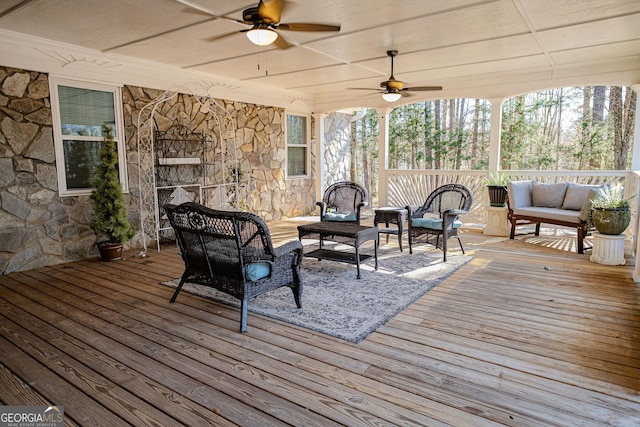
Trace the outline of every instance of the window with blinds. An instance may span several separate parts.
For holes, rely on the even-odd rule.
[[[308,168],[308,139],[309,141],[308,119],[306,116],[287,114],[286,127],[287,157],[287,177],[304,177],[308,175],[307,166]]]
[[[88,194],[92,189],[92,182],[99,159],[99,154],[102,138],[102,124],[106,124],[111,127],[118,146],[120,163],[124,166],[124,150],[121,141],[122,125],[119,88],[106,86],[54,80],[52,90],[52,105],[53,103],[56,149],[60,195]],[[126,170],[120,167],[121,181]]]

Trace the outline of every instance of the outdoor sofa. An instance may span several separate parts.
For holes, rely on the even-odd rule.
[[[535,224],[535,236],[539,235],[541,223],[577,228],[577,250],[580,255],[584,253],[584,239],[590,231],[589,221],[590,209],[589,201],[595,197],[598,185],[579,184],[570,182],[550,183],[543,183],[532,180],[522,180],[520,181],[508,181],[507,186],[507,196],[508,218],[511,224],[510,239],[514,239],[517,226],[527,224]]]

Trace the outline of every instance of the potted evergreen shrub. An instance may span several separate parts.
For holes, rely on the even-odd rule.
[[[591,221],[596,228],[601,234],[616,235],[623,233],[630,223],[631,215],[629,200],[632,198],[624,199],[624,188],[620,182],[610,185],[599,188],[596,196],[591,202],[591,208],[592,212]]]
[[[134,236],[134,231],[128,219],[127,208],[119,178],[118,167],[118,157],[116,144],[114,140],[111,127],[103,124],[102,129],[104,137],[100,151],[100,160],[92,184],[94,188],[90,197],[92,203],[94,216],[90,224],[91,228],[95,231],[98,239],[97,245],[103,260],[114,260],[121,259],[123,244]]]
[[[490,206],[495,207],[504,207],[506,203],[507,187],[507,178],[505,174],[501,172],[497,172],[495,173],[491,173],[485,182],[488,190],[489,198],[490,202]]]

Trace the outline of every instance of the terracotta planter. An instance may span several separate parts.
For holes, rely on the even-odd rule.
[[[490,185],[487,186],[489,197],[490,202],[490,206],[495,207],[504,207],[506,204],[507,186],[496,186]]]
[[[611,235],[617,235],[623,233],[629,225],[631,217],[631,213],[629,208],[616,208],[610,209],[594,208],[592,214],[592,221],[597,230],[602,234]]]
[[[111,261],[120,260],[122,257],[123,247],[123,243],[114,243],[104,242],[97,244],[100,254],[102,261]]]

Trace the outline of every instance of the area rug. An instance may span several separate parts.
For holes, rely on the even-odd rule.
[[[249,300],[249,311],[348,341],[358,343],[409,305],[432,289],[472,258],[455,252],[448,253],[448,260],[444,264],[442,251],[418,247],[411,256],[407,250],[401,252],[396,248],[380,248],[379,253],[379,269],[375,272],[373,257],[361,263],[361,279],[356,279],[356,266],[337,262],[304,258],[302,268],[303,292],[301,310],[296,307],[290,288],[281,288]],[[186,282],[182,290],[239,308],[239,301],[214,289]],[[174,287],[179,283],[179,278],[161,284]],[[305,253],[314,248],[305,247]],[[361,252],[368,253],[366,246]]]

